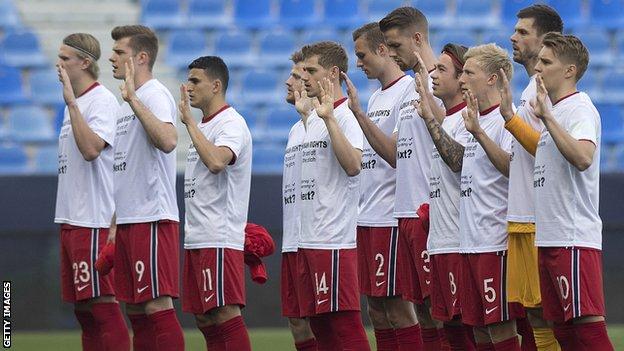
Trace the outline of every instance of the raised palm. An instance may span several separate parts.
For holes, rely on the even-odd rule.
[[[316,111],[318,116],[323,119],[329,118],[333,115],[334,105],[333,107],[334,99],[334,88],[332,82],[327,78],[323,78],[322,82],[319,82],[320,92],[317,99],[313,99],[313,106]]]

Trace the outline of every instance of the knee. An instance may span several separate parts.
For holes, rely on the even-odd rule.
[[[493,343],[495,343],[503,341],[513,337],[517,337],[517,332],[516,327],[515,320],[511,320],[500,323],[495,324],[488,327],[490,336]]]
[[[241,315],[240,307],[237,305],[227,305],[215,308],[209,312],[211,318],[215,324],[221,324],[231,319]]]
[[[194,315],[196,324],[198,328],[201,328],[212,325],[215,323],[209,315],[201,314],[196,314]]]
[[[398,298],[390,300],[386,303],[386,309],[387,317],[390,323],[394,328],[398,329],[408,327],[416,324],[417,322],[416,314],[412,303]]]
[[[130,315],[133,314],[135,315],[140,314],[145,314],[146,312],[144,306],[141,304],[126,304],[125,309],[126,310],[126,314]]]
[[[370,319],[373,326],[379,329],[384,329],[390,327],[387,315],[382,303],[377,302],[373,302],[369,300],[367,308],[368,314]]]
[[[425,304],[417,304],[416,306],[415,304],[416,314],[417,318],[422,327],[423,328],[427,329],[428,328],[436,328],[437,326],[434,320],[432,319],[431,314],[429,308],[430,307]]]
[[[296,341],[303,341],[314,338],[314,335],[310,327],[308,320],[301,318],[289,318],[288,321],[291,332],[293,336]]]
[[[144,309],[146,314],[149,315],[161,311],[172,309],[173,305],[171,297],[167,296],[162,296],[155,299],[149,301],[144,304]]]

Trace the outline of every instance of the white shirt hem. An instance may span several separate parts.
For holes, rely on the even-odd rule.
[[[94,223],[77,221],[69,219],[59,218],[55,218],[54,223],[61,224],[67,224],[81,227],[90,228],[109,228],[111,223],[110,222],[106,223],[99,223],[101,224]]]
[[[184,249],[188,250],[197,249],[218,248],[226,248],[240,251],[244,251],[244,245],[238,245],[225,243],[221,243],[205,244],[207,243],[199,244],[188,244],[184,243]]]
[[[523,216],[517,215],[519,216],[513,215],[508,215],[507,218],[506,218],[508,222],[527,223],[535,223],[535,217],[533,216]]]
[[[324,249],[328,250],[339,249],[353,249],[357,247],[356,243],[348,244],[329,244],[324,243],[320,244],[300,244],[298,248],[301,249]]]
[[[158,215],[146,217],[124,217],[126,218],[117,217],[116,224],[125,224],[146,223],[153,222],[161,220],[170,220],[174,221],[179,222],[178,216],[167,214],[161,214],[163,215]]]
[[[296,247],[283,247],[281,251],[283,253],[297,252],[298,250],[298,248]]]
[[[460,253],[460,248],[458,247],[454,247],[456,248],[442,248],[430,250],[428,248],[428,251],[429,255],[444,254]]]
[[[474,248],[461,248],[459,249],[459,253],[467,254],[480,253],[487,253],[492,252],[505,251],[508,249],[507,245],[499,245],[497,246],[473,247]]]
[[[416,212],[417,211],[409,211],[405,212],[394,212],[393,215],[396,218],[419,218],[419,217]]]
[[[602,245],[600,244],[585,242],[580,242],[558,241],[540,241],[536,240],[535,246],[540,247],[581,247],[597,249],[602,251]]]
[[[359,221],[357,222],[357,226],[364,227],[396,227],[398,226],[398,222],[396,219],[392,221],[381,222],[377,221],[377,222],[373,221],[367,222],[369,221]]]

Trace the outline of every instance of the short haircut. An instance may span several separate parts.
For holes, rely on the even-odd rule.
[[[297,50],[291,55],[290,60],[295,64],[297,64],[303,61],[304,59],[303,55],[301,51]]]
[[[97,62],[101,55],[101,51],[99,41],[92,35],[85,33],[74,33],[67,36],[63,39],[63,44],[68,46],[74,49],[78,57],[82,59],[89,59],[91,62],[86,71],[95,79],[97,79],[99,75],[99,68]]]
[[[152,70],[158,53],[158,40],[154,32],[146,26],[138,25],[127,25],[125,26],[118,26],[113,29],[111,33],[112,39],[116,41],[125,38],[130,38],[129,45],[135,55],[140,52],[143,51],[147,53],[149,57],[149,69]]]
[[[526,18],[530,18],[534,19],[533,27],[537,29],[538,36],[549,32],[557,32],[561,33],[563,30],[563,21],[557,12],[550,6],[543,4],[535,4],[522,9],[517,14],[517,18],[521,19]]]
[[[220,79],[223,89],[222,90],[224,95],[227,90],[229,79],[229,71],[227,66],[221,58],[217,56],[203,56],[196,59],[190,64],[189,63],[188,69],[203,69],[206,75],[211,79]]]
[[[466,60],[464,56],[469,49],[465,46],[461,45],[452,43],[448,43],[442,48],[442,53],[444,53],[451,57],[455,70],[457,76],[461,74]]]
[[[391,12],[382,19],[379,23],[380,28],[383,33],[393,28],[398,28],[402,30],[413,26],[417,31],[428,36],[428,21],[424,14],[416,8],[410,7],[399,7]]]
[[[363,38],[366,42],[369,48],[372,52],[376,52],[380,44],[381,45],[385,45],[385,40],[382,32],[379,26],[379,22],[372,22],[365,25],[353,31],[352,35],[354,43],[359,37]]]
[[[319,65],[326,69],[330,69],[336,65],[340,71],[346,73],[348,69],[348,58],[345,49],[338,43],[330,41],[322,41],[313,44],[305,45],[301,50],[304,60],[306,60],[317,55]],[[340,81],[342,81],[342,76],[340,76]]]
[[[543,46],[551,49],[556,57],[563,62],[574,64],[577,69],[576,81],[580,80],[585,72],[589,63],[589,54],[587,49],[578,37],[571,35],[563,35],[559,33],[551,32],[546,34],[543,40]]]
[[[506,50],[494,44],[491,43],[472,47],[465,53],[464,57],[465,61],[471,58],[475,59],[480,67],[488,74],[499,74],[500,69],[502,68],[508,80],[511,81],[513,74],[513,66]],[[500,86],[502,83],[502,78],[496,83]]]

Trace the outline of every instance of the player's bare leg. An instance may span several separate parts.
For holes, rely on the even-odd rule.
[[[305,342],[311,339],[314,339],[314,335],[311,329],[309,324],[309,320],[305,318],[294,318],[290,317],[292,318],[288,318],[288,323],[290,331],[296,344]]]
[[[367,311],[370,319],[373,326],[375,335],[377,350],[396,350],[398,347],[394,326],[390,321],[386,310],[385,301],[389,298],[367,296]]]
[[[236,305],[224,305],[226,306],[217,307],[204,314],[196,314],[195,317],[197,326],[201,330],[205,337],[208,350],[214,349],[223,350],[242,351],[251,350],[249,337],[243,320],[241,316],[240,306]]]
[[[442,323],[433,319],[431,315],[431,303],[430,298],[426,298],[424,304],[415,304],[416,315],[421,327],[421,332],[425,351],[442,349],[443,334]]]
[[[477,345],[478,350],[490,350],[495,351],[489,331],[487,327],[474,327],[473,330],[475,341]]]

